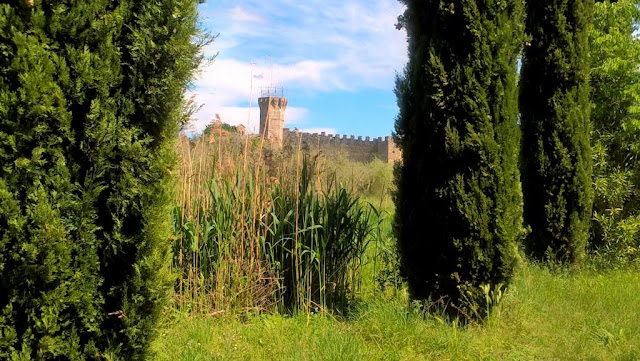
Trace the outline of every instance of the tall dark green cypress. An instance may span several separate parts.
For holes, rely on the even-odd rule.
[[[191,41],[197,34],[197,4],[195,0],[78,1],[58,0],[0,1],[0,360],[85,360],[92,359],[139,360],[146,357],[163,304],[170,292],[166,265],[171,233],[169,202],[171,166],[175,163],[172,147],[182,117],[183,93],[199,60],[198,45]]]
[[[527,5],[527,30],[531,37],[530,46],[526,46],[521,72],[521,88],[520,101],[523,138],[522,147],[522,166],[525,222],[532,228],[526,243],[527,252],[535,259],[547,259],[563,262],[577,262],[584,257],[592,211],[593,196],[592,183],[592,160],[590,140],[589,63],[589,31],[592,20],[593,0],[559,0],[537,1],[530,0]]]
[[[509,283],[517,258],[517,244],[523,235],[522,218],[522,201],[518,165],[519,144],[516,63],[524,39],[523,4],[521,0],[403,0],[407,8],[400,21],[407,28],[410,59],[403,77],[398,79],[396,90],[400,112],[396,122],[396,138],[403,152],[403,162],[395,168],[397,185],[395,229],[402,262],[402,271],[408,282],[411,295],[414,299],[440,300],[449,304],[448,310],[455,314],[461,311],[472,316],[484,316],[484,296],[480,290],[483,285],[492,288]]]

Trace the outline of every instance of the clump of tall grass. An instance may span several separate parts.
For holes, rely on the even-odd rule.
[[[327,306],[333,309],[344,309],[353,288],[358,286],[360,273],[359,272],[371,228],[369,223],[370,213],[345,189],[330,180],[323,192],[318,192],[314,182],[315,164],[305,157],[299,171],[297,184],[291,181],[276,185],[272,194],[273,205],[265,226],[269,231],[265,240],[265,248],[268,262],[279,277],[281,287],[278,292],[281,310],[292,311],[301,309],[310,310]]]
[[[299,151],[289,156],[270,150],[260,138],[246,139],[232,134],[214,133],[191,140],[183,138],[178,147],[180,162],[178,205],[174,209],[175,240],[173,266],[176,276],[176,303],[178,307],[210,312],[221,312],[242,310],[294,312],[321,310],[344,310],[360,285],[360,268],[371,228],[370,221],[371,210],[337,182],[335,176],[323,171],[315,158],[311,159]]]

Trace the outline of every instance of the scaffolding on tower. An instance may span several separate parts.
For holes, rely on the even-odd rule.
[[[284,88],[282,87],[261,87],[260,89],[260,93],[262,98],[267,97],[272,97],[283,98],[284,96]]]

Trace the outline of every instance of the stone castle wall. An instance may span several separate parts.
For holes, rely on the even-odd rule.
[[[272,96],[270,92],[258,99],[260,110],[260,134],[266,138],[271,144],[281,147],[285,144],[297,145],[302,144],[306,148],[330,151],[341,151],[347,154],[350,159],[361,162],[369,162],[377,158],[389,164],[401,160],[401,152],[391,137],[381,137],[373,139],[359,136],[335,135],[303,133],[284,128],[285,118],[285,111],[288,103],[287,99],[281,96]]]
[[[283,133],[284,143],[294,145],[301,144],[305,147],[313,149],[332,151],[342,151],[352,160],[362,162],[369,162],[377,158],[384,162],[391,163],[401,160],[401,153],[391,136],[374,138],[358,136],[357,138],[353,135],[337,135],[327,134],[323,132],[319,134],[304,133],[284,128]]]

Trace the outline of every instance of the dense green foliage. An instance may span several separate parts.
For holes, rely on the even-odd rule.
[[[445,302],[452,313],[459,311],[471,317],[484,317],[485,302],[480,286],[496,289],[509,282],[517,258],[517,244],[522,236],[522,204],[518,166],[519,140],[517,96],[516,62],[523,40],[523,5],[519,0],[497,1],[424,1],[406,0],[407,10],[401,19],[408,31],[410,60],[403,78],[399,79],[396,90],[400,112],[396,125],[397,139],[403,152],[403,164],[397,169],[396,230],[403,269],[413,298]]]
[[[275,149],[227,124],[209,124],[202,136],[174,142],[187,114],[196,107],[182,96],[200,61],[203,43],[197,28],[197,0],[93,1],[27,0],[0,3],[0,360],[147,360],[165,302],[171,293],[170,270],[174,277],[174,323],[155,345],[162,359],[409,359],[432,358],[467,359],[640,359],[638,274],[621,269],[599,274],[586,269],[549,271],[524,262],[507,294],[502,291],[511,282],[523,234],[523,203],[518,166],[520,139],[516,61],[524,39],[524,0],[400,0],[408,7],[399,24],[408,30],[410,61],[396,88],[400,113],[396,123],[396,138],[403,151],[403,163],[396,167],[395,213],[382,211],[390,188],[390,166],[379,161],[358,165],[332,153],[308,158],[299,151]],[[592,3],[587,0],[528,1],[530,39],[522,66],[521,93],[526,220],[533,230],[525,245],[534,259],[582,260],[587,238],[593,251],[609,264],[626,265],[640,258],[640,107],[640,42],[634,34],[640,15],[638,0],[596,3],[594,28],[590,29]],[[244,312],[246,319],[201,319],[179,313],[186,310],[218,314]],[[443,316],[482,318],[493,315],[486,323],[443,322]],[[176,150],[180,163],[177,204],[173,203]],[[593,123],[594,153],[590,152],[590,107]],[[387,217],[394,217],[397,251]],[[359,194],[379,204],[379,210],[359,198]],[[326,311],[336,311],[346,317],[326,318]],[[294,314],[287,319],[269,312]]]
[[[216,128],[219,131],[230,132],[234,132],[234,133],[238,132],[238,131],[237,127],[226,123],[214,124],[216,123],[211,123],[207,125],[203,131],[201,136],[205,137],[209,136]]]
[[[591,217],[593,197],[589,110],[589,50],[588,37],[592,14],[593,0],[527,1],[527,31],[532,38],[525,50],[521,71],[520,99],[522,135],[522,174],[525,222],[532,228],[526,243],[528,254],[537,259],[549,259],[567,262],[579,261],[584,258]]]
[[[640,114],[638,104],[640,97],[640,40],[634,33],[640,20],[640,13],[637,0],[621,0],[616,2],[607,1],[596,3],[594,11],[594,25],[590,35],[591,55],[591,77],[593,110],[591,114],[593,129],[594,189],[595,193],[594,212],[589,248],[595,252],[610,265],[619,265],[640,257]]]
[[[346,154],[339,152],[325,154],[325,159],[322,160],[324,166],[331,172],[335,173],[337,178],[349,189],[358,195],[363,196],[377,204],[382,200],[389,198],[393,189],[393,165],[382,161],[377,158],[367,163],[350,160]]]
[[[198,44],[191,42],[196,34],[197,3],[191,0],[95,1],[82,2],[38,1],[0,2],[0,360],[84,360],[88,359],[135,360],[145,358],[163,302],[168,295],[167,252],[171,234],[168,177],[175,158],[172,147],[182,117],[183,93],[199,61]]]

